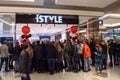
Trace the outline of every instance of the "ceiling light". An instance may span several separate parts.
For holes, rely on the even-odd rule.
[[[3,0],[6,1],[17,1],[28,2],[35,2],[35,0]]]
[[[55,3],[59,2],[57,1],[59,0],[55,0]]]
[[[103,16],[98,19],[103,19],[108,17],[119,18],[120,18],[120,14],[107,14]]]
[[[120,23],[117,23],[113,24],[105,24],[102,26],[107,26],[112,27],[119,26],[120,24]]]
[[[83,29],[85,30],[80,30],[79,33],[83,33],[86,32],[87,29]]]

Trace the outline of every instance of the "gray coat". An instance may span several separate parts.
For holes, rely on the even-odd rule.
[[[8,46],[5,44],[3,44],[0,48],[0,56],[3,57],[9,57]]]
[[[29,53],[27,51],[23,50],[22,49],[19,59],[19,69],[20,73],[29,73],[29,65],[30,67],[29,63],[30,65],[29,59],[30,61],[29,57]]]

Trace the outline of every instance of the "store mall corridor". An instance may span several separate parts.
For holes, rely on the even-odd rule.
[[[108,68],[107,70],[103,71],[101,75],[99,76],[95,75],[95,71],[93,67],[92,69],[93,70],[87,73],[83,72],[82,71],[78,73],[69,72],[61,73],[63,72],[59,73],[55,73],[54,75],[49,75],[49,73],[38,73],[40,74],[36,73],[36,72],[31,74],[30,77],[31,75],[31,80],[120,80],[120,74],[119,76],[120,72],[120,65],[118,66],[113,67],[115,68]],[[0,73],[1,79],[0,80],[20,80],[20,76],[19,78],[20,75],[17,73],[13,74],[15,73],[11,71],[6,73],[6,71],[5,73],[4,71]]]

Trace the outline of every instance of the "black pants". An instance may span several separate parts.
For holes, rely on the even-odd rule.
[[[95,66],[95,55],[92,51],[91,60],[92,58],[92,66]]]
[[[110,66],[113,66],[114,62],[113,64],[114,60],[113,62],[114,58],[114,54],[113,53],[109,53],[110,59]]]
[[[36,70],[34,71],[38,70],[36,68],[36,58],[34,57],[33,56],[32,60],[31,64],[32,62],[31,67],[31,71]]]
[[[104,56],[102,60],[102,68],[105,69],[106,69],[107,63],[107,55],[104,55]]]
[[[81,70],[80,57],[80,55],[78,53],[75,57],[74,55],[74,65],[75,71],[77,71]]]
[[[119,55],[120,53],[118,52],[116,52],[114,56],[114,63],[117,64],[119,63]]]
[[[80,62],[80,66],[83,71],[84,69],[84,58],[82,54],[79,54]]]
[[[9,60],[9,69],[13,69],[13,57],[14,56],[10,55]]]
[[[59,71],[63,69],[63,65],[62,62],[60,63],[56,63],[56,72],[61,72]]]
[[[5,71],[8,71],[8,57],[1,57],[1,58],[0,71],[1,71],[2,66],[5,60]]]
[[[43,63],[42,59],[36,59],[36,69],[38,73],[43,72]]]

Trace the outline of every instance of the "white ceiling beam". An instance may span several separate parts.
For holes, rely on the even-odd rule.
[[[34,2],[36,0],[1,0],[4,1],[17,1],[28,2]]]
[[[37,14],[38,13],[51,14],[59,14],[72,15],[76,15],[89,16],[103,16],[104,14],[104,12],[92,11],[77,10],[73,10],[61,9],[53,9],[43,8],[39,8],[25,7],[16,7],[4,6],[0,6],[0,12],[7,13],[32,13]]]

